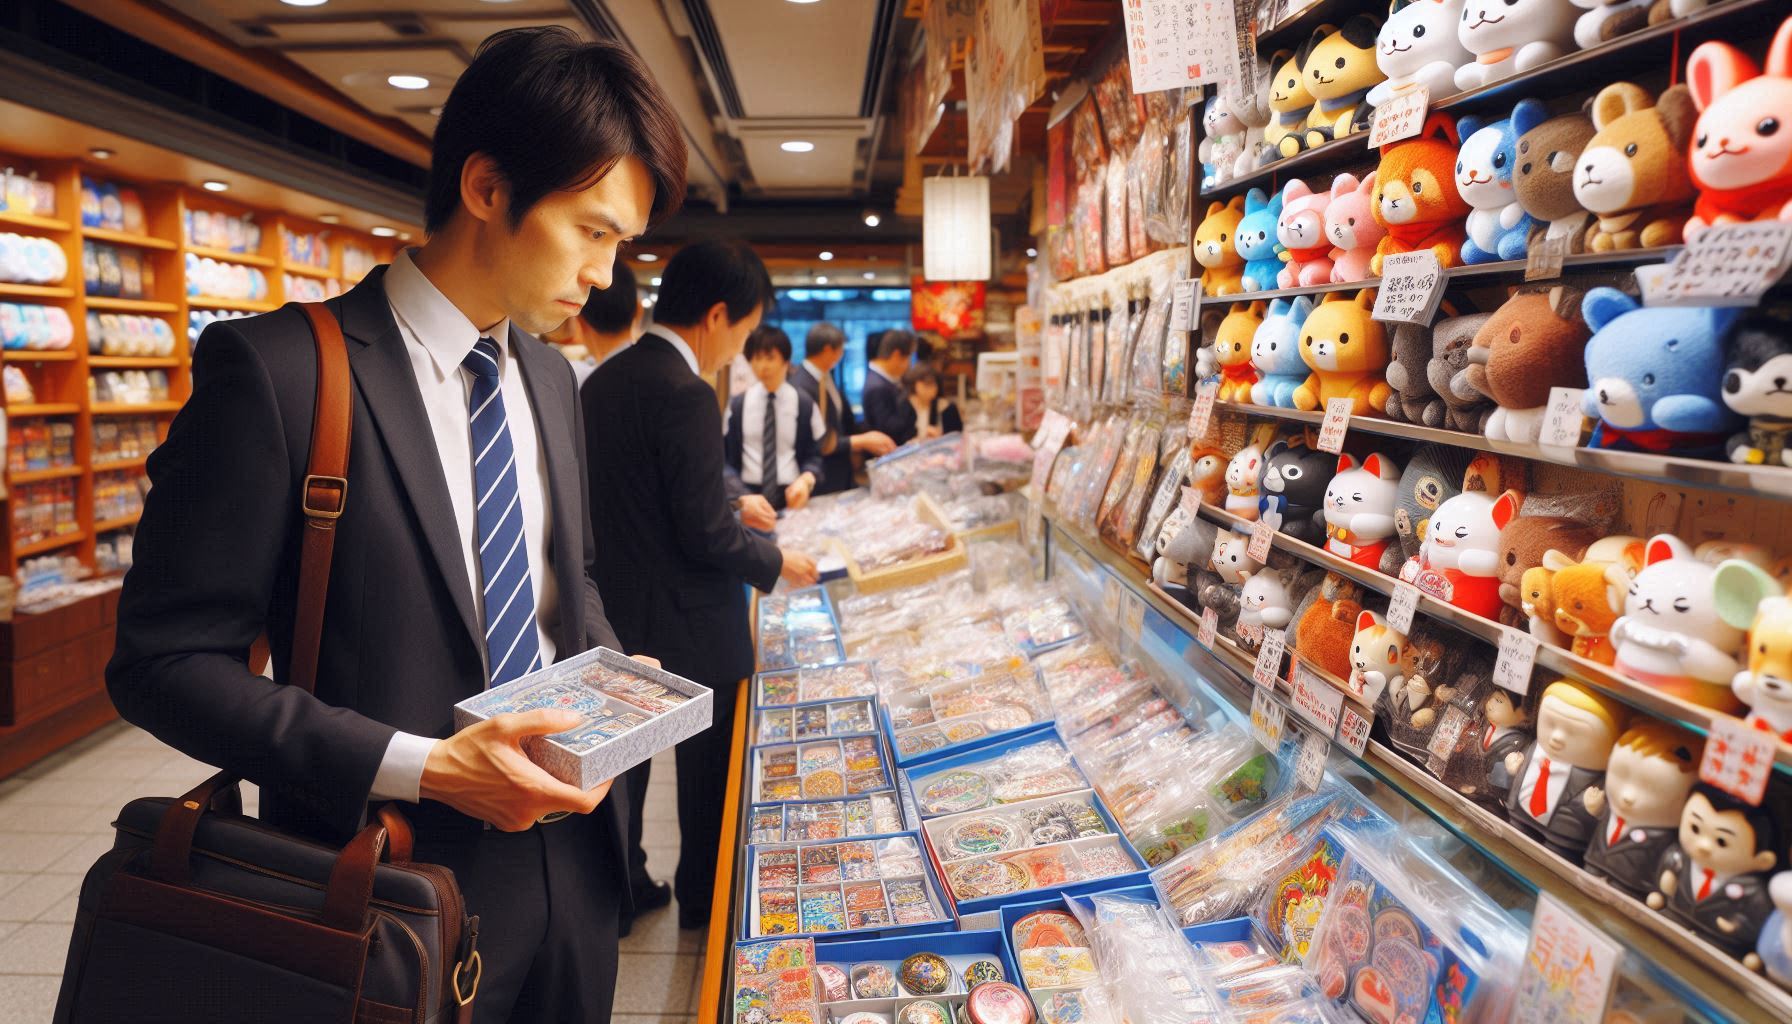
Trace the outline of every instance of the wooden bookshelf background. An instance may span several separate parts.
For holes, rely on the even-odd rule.
[[[399,241],[234,201],[190,185],[129,180],[103,165],[71,160],[41,160],[0,151],[0,166],[53,183],[56,211],[52,217],[0,209],[0,231],[51,239],[59,245],[70,265],[65,281],[53,286],[0,283],[0,301],[56,306],[66,310],[75,331],[68,350],[5,349],[0,355],[5,365],[22,371],[36,395],[32,404],[5,402],[8,424],[68,422],[73,426],[74,465],[7,473],[6,497],[0,500],[0,573],[15,574],[22,563],[44,554],[73,554],[88,566],[96,566],[96,545],[108,534],[133,528],[136,514],[96,518],[96,484],[143,475],[144,457],[95,460],[94,425],[106,419],[154,418],[157,443],[191,392],[192,351],[188,334],[190,314],[208,310],[250,314],[274,310],[289,300],[287,280],[317,282],[328,297],[354,286],[366,267],[348,267],[344,257],[350,246],[369,255],[368,265],[389,261]],[[170,356],[119,356],[88,353],[87,312],[151,316],[169,323],[175,338]],[[155,278],[142,298],[120,298],[86,294],[82,249],[90,240],[138,253]],[[267,277],[267,296],[263,301],[188,294],[187,255],[255,268]],[[144,234],[82,225],[82,176],[136,191],[143,202]],[[184,230],[189,214],[197,212],[253,217],[261,229],[260,247],[248,253],[195,245]],[[169,382],[167,400],[136,404],[93,401],[90,381],[94,374],[115,371],[163,371]],[[23,529],[18,488],[73,481],[73,516],[58,515],[49,536],[37,539]],[[291,233],[324,236],[328,260],[321,266],[288,260],[286,238]]]

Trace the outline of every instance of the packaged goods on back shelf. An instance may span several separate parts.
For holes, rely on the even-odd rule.
[[[69,270],[66,254],[54,240],[0,231],[0,282],[40,285],[58,285],[66,279]]]
[[[342,252],[342,277],[349,282],[358,281],[380,262],[372,250],[353,243],[345,243]]]
[[[86,315],[89,353],[113,356],[144,357],[168,357],[175,353],[175,336],[171,324],[159,317],[128,314],[98,313],[90,311]],[[0,317],[4,317],[4,310],[0,308]]]
[[[73,341],[73,324],[66,310],[61,307],[19,303],[0,302],[0,341],[7,350],[58,350],[70,348]]]
[[[99,574],[122,574],[130,568],[133,562],[133,533],[128,529],[104,535],[96,542],[95,553],[95,568]]]
[[[14,486],[11,494],[14,544],[25,545],[56,537],[79,533],[80,525],[76,513],[77,483],[70,478]]]
[[[1000,493],[1022,485],[1030,473],[1031,451],[1016,434],[973,434],[963,433],[910,443],[873,462],[868,470],[873,496],[887,498],[926,491],[940,498]]]
[[[208,309],[191,309],[188,315],[188,332],[189,344],[196,347],[205,328],[214,322],[242,318],[255,315],[245,311],[216,310]]]
[[[81,179],[81,222],[84,227],[98,228],[144,235],[146,222],[145,211],[141,197],[135,189],[128,186],[121,187],[111,182],[98,181],[83,175]]]
[[[246,301],[266,301],[269,296],[267,276],[261,269],[225,260],[217,260],[188,252],[185,257],[187,296],[191,298],[205,297]]]
[[[143,300],[153,294],[155,282],[154,266],[146,254],[127,246],[122,247],[86,240],[83,244],[83,274],[85,288],[89,295]]]
[[[283,229],[283,257],[288,262],[326,270],[331,264],[327,232],[309,233]]]
[[[331,279],[327,280],[291,274],[283,274],[283,283],[287,300],[297,302],[320,302],[340,294],[342,290],[338,281]]]
[[[75,466],[74,435],[74,424],[66,420],[54,420],[34,417],[8,422],[7,467],[12,473]]]
[[[236,253],[258,253],[261,247],[262,229],[252,215],[234,216],[202,210],[189,210],[183,212],[184,234],[189,246],[215,249]]]
[[[8,405],[31,404],[35,402],[35,391],[28,378],[19,366],[4,366],[3,374],[5,397]]]
[[[54,183],[11,168],[0,169],[0,210],[51,218],[57,215]]]
[[[89,379],[92,401],[135,405],[167,401],[170,397],[168,374],[161,370],[129,370],[125,371],[110,371],[92,374]]]
[[[123,470],[97,473],[94,479],[94,516],[96,520],[110,520],[127,518],[141,514],[143,499],[149,489],[150,483],[147,474],[140,471]]]
[[[92,431],[93,459],[96,464],[108,462],[146,458],[158,445],[157,420],[147,417],[106,416],[93,418]]]

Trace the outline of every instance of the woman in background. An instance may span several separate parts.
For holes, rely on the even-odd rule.
[[[918,362],[903,376],[902,383],[915,424],[915,438],[924,440],[963,430],[963,423],[961,415],[952,401],[941,397],[939,375],[930,363]]]

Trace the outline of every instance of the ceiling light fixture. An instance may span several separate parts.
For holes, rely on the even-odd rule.
[[[656,276],[651,278],[650,284],[655,287],[661,286],[662,281],[662,277]]]
[[[220,193],[227,191],[230,187],[228,183],[220,180],[206,180],[201,183],[201,187],[209,192]]]
[[[381,225],[371,227],[370,232],[374,237],[393,237],[397,235],[397,229],[389,226]]]
[[[657,261],[659,258],[656,254],[649,252],[640,252],[635,258],[641,262],[650,263]]]
[[[1029,247],[1026,251],[1027,258],[1037,258],[1037,249],[1033,247]]]
[[[820,252],[818,258],[822,261],[826,262],[834,259],[834,253],[830,251],[825,250]]]
[[[812,4],[818,2],[818,0],[789,0],[787,1],[794,4],[805,5]]]
[[[862,275],[863,279],[868,280],[875,280],[876,276],[875,272],[871,271],[865,271]]]
[[[806,153],[811,152],[815,148],[812,142],[804,140],[788,140],[781,143],[780,147],[783,151],[791,153]]]
[[[881,217],[875,212],[868,211],[863,216],[863,223],[868,227],[874,228],[879,226],[881,222]]]
[[[425,89],[429,87],[431,83],[427,77],[411,74],[395,74],[387,76],[386,80],[389,85],[399,89],[413,91]]]
[[[333,225],[340,223],[340,216],[333,213],[319,214],[318,220],[323,223]]]
[[[296,7],[315,7],[324,5],[329,0],[280,0],[283,4]]]
[[[816,283],[824,285],[829,283],[829,278],[825,275],[820,275],[815,278]]]
[[[102,147],[90,148],[90,156],[99,160],[109,160],[115,155],[115,151],[111,149]]]

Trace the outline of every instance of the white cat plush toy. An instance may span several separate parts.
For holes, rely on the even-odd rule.
[[[1392,629],[1379,614],[1364,609],[1358,615],[1350,655],[1352,669],[1347,684],[1353,693],[1372,706],[1376,704],[1381,694],[1391,686],[1396,693],[1401,692],[1405,679],[1400,670],[1406,639],[1404,635]]]
[[[1249,557],[1248,552],[1249,543],[1248,538],[1228,530],[1218,533],[1211,558],[1212,567],[1226,583],[1238,585],[1245,583],[1251,576],[1264,568],[1264,564]]]
[[[1717,567],[1694,556],[1691,548],[1672,534],[1659,534],[1647,540],[1643,568],[1630,583],[1625,600],[1625,614],[1617,619],[1610,632],[1617,671],[1631,679],[1698,704],[1732,713],[1740,708],[1730,686],[1740,667],[1737,656],[1744,639],[1743,630],[1729,624],[1720,614],[1715,591]]]
[[[1500,594],[1499,522],[1495,518],[1494,476],[1487,455],[1475,458],[1465,476],[1465,490],[1439,503],[1429,519],[1418,555],[1407,562],[1401,572],[1402,579],[1413,584],[1422,592],[1485,618],[1497,619],[1503,604]]]
[[[1384,568],[1384,559],[1396,531],[1394,515],[1398,497],[1401,468],[1390,459],[1378,453],[1367,455],[1360,467],[1348,453],[1340,455],[1336,472],[1327,487],[1324,505],[1327,551],[1361,565],[1381,571],[1397,568],[1397,564]]]
[[[1473,57],[1462,44],[1457,31],[1465,0],[1392,0],[1388,17],[1378,32],[1376,63],[1387,79],[1371,88],[1365,100],[1372,106],[1380,106],[1421,86],[1427,89],[1431,99],[1435,101],[1454,92],[1454,76],[1456,68],[1471,61]]]
[[[1458,26],[1458,39],[1475,57],[1457,68],[1453,80],[1458,91],[1476,89],[1553,60],[1574,47],[1573,36],[1578,10],[1569,0],[1466,0]],[[1440,98],[1434,94],[1433,104]]]
[[[1265,629],[1285,629],[1292,620],[1293,604],[1286,575],[1282,571],[1266,567],[1252,575],[1244,584],[1241,592],[1237,628],[1241,639],[1259,644]]]
[[[1246,519],[1255,520],[1258,515],[1259,490],[1258,482],[1263,462],[1263,453],[1258,445],[1252,444],[1245,447],[1235,454],[1228,464],[1225,477],[1228,492],[1224,502],[1224,509]]]

